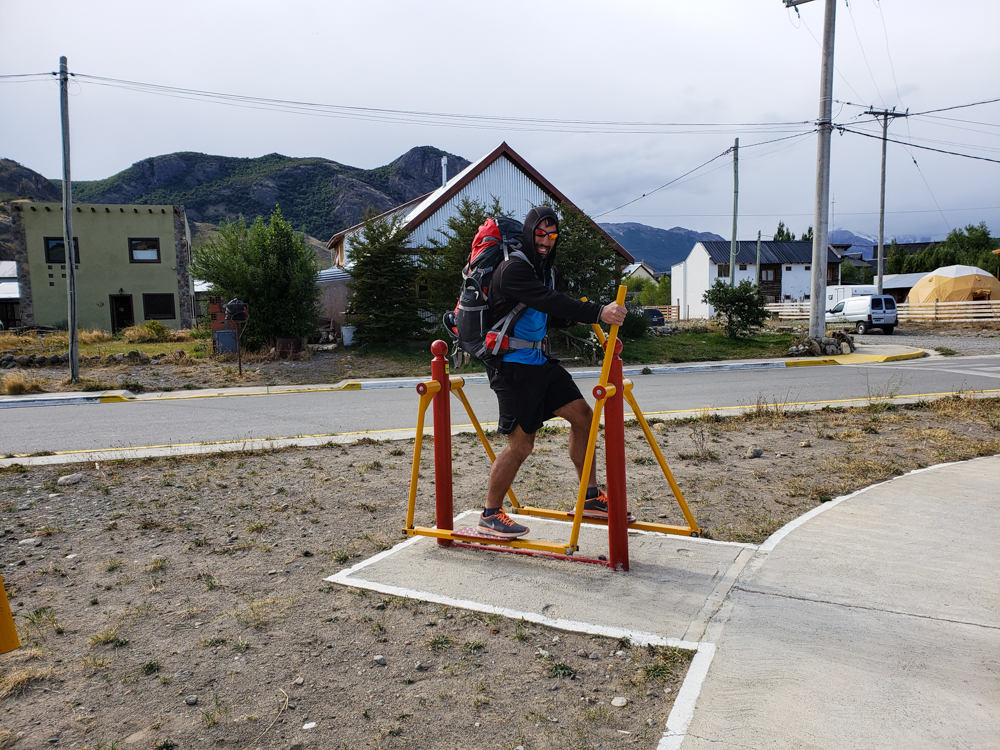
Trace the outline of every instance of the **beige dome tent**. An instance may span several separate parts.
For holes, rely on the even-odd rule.
[[[907,299],[909,303],[936,302],[953,302],[979,300],[1000,300],[1000,282],[988,272],[977,267],[961,265],[941,267],[923,277],[910,289]]]

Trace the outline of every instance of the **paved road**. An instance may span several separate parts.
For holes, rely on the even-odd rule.
[[[311,435],[415,427],[417,398],[412,388],[386,390],[277,394],[257,396],[151,401],[90,405],[69,405],[6,410],[1,413],[5,425],[17,423],[17,428],[0,430],[0,454],[102,449]],[[754,404],[760,398],[783,403],[859,399],[891,393],[906,395],[1000,389],[1000,355],[991,356],[925,359],[894,363],[636,376],[635,394],[644,412],[651,413]],[[481,422],[496,421],[496,402],[486,385],[468,385],[466,391]],[[579,380],[580,389],[588,396],[596,380]],[[454,414],[455,425],[469,422],[465,414]],[[453,409],[462,409],[458,401],[452,400]]]

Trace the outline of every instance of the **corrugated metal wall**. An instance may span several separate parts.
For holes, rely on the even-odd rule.
[[[413,231],[410,237],[410,246],[419,246],[432,237],[443,239],[439,229],[446,227],[448,219],[458,214],[458,207],[466,197],[491,207],[494,195],[499,199],[504,210],[520,221],[530,209],[552,198],[505,157],[501,157],[488,167],[469,184]]]

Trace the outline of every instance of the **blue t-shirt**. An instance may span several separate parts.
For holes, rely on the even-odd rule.
[[[547,325],[547,314],[541,312],[532,308],[527,308],[523,315],[517,320],[512,331],[509,335],[529,341],[542,341],[546,333]],[[547,361],[546,356],[538,349],[519,349],[503,356],[503,361],[534,365],[540,365]]]

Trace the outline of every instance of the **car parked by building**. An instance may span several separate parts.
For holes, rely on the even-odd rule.
[[[662,312],[655,307],[643,307],[643,316],[648,326],[661,326],[665,325],[665,318]]]
[[[896,304],[894,298],[889,295],[871,295],[849,298],[837,303],[826,315],[826,324],[852,324],[857,334],[865,334],[873,328],[881,328],[884,334],[888,335],[892,333],[898,322]]]

